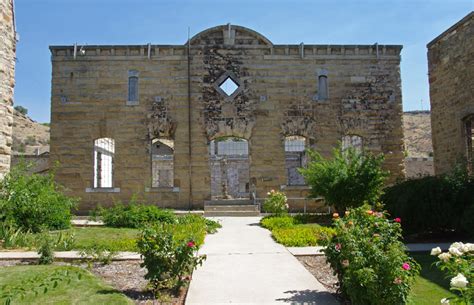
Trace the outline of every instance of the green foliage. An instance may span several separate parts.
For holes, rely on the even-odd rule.
[[[272,231],[272,235],[277,242],[286,246],[293,247],[315,246],[318,245],[326,245],[334,234],[335,232],[333,228],[317,226],[318,225],[308,226],[303,226],[299,225],[301,226],[296,226],[284,228],[276,228]]]
[[[439,260],[435,263],[441,270],[445,272],[450,279],[450,290],[457,294],[453,297],[446,298],[449,300],[449,304],[454,304],[467,305],[474,304],[474,244],[470,243],[464,244],[460,242],[456,242],[451,245],[448,252],[443,253],[440,248],[436,248],[432,249],[432,255],[437,256]]]
[[[281,215],[286,214],[288,213],[288,209],[289,207],[287,203],[287,199],[286,195],[282,192],[272,190],[266,194],[268,195],[268,196],[263,204],[263,210],[268,213],[270,213],[276,215]]]
[[[207,219],[199,215],[190,213],[185,215],[184,215],[177,218],[177,223],[181,225],[193,226],[197,228],[200,227],[204,228],[206,233],[212,234],[218,231],[216,230],[222,227],[219,222],[209,219]]]
[[[53,249],[54,245],[53,244],[53,240],[51,236],[45,233],[46,234],[43,234],[41,238],[42,238],[41,243],[38,250],[38,254],[40,255],[39,262],[40,265],[48,265],[53,263],[54,259],[54,253]]]
[[[24,299],[28,295],[33,293],[37,297],[40,293],[45,294],[52,290],[56,289],[62,283],[71,283],[71,277],[75,275],[68,269],[61,268],[54,271],[45,276],[36,276],[23,281],[18,285],[11,285],[7,284],[0,287],[0,300],[4,299],[4,304],[7,305],[12,304],[13,299],[19,298]],[[83,277],[81,272],[74,272],[79,280]]]
[[[268,216],[263,218],[260,223],[263,227],[268,229],[272,232],[272,236],[277,242],[286,246],[291,246],[298,247],[307,246],[324,245],[328,243],[330,239],[334,234],[334,229],[327,227],[323,227],[315,224],[305,225],[302,220],[307,220],[308,218],[300,216],[292,216],[286,215],[284,216]]]
[[[112,207],[107,209],[100,207],[94,212],[95,216],[101,216],[103,221],[106,226],[112,227],[135,228],[141,228],[150,224],[158,222],[172,223],[176,222],[176,217],[172,211],[161,209],[153,205],[148,205],[137,203],[133,197],[129,204],[126,205],[119,203]]]
[[[273,216],[268,216],[263,218],[262,218],[261,222],[260,222],[262,226],[263,227],[272,231],[272,230],[280,228],[289,228],[294,226],[295,224],[295,218],[290,216],[281,216],[277,217]]]
[[[18,105],[14,107],[15,110],[25,115],[29,114],[28,113],[28,109],[22,106]]]
[[[30,247],[34,244],[35,236],[29,232],[25,232],[11,223],[4,222],[0,224],[0,248],[17,248]]]
[[[431,231],[439,232],[455,230],[460,230],[474,235],[474,182],[461,167],[456,167],[452,173],[438,176],[432,176],[407,180],[385,189],[385,193],[381,198],[390,214],[399,216],[404,219],[403,228],[406,233],[421,233]]]
[[[383,155],[375,156],[365,151],[359,152],[352,148],[349,148],[342,153],[340,147],[333,150],[333,157],[328,159],[323,157],[317,152],[312,150],[308,150],[308,154],[310,158],[307,168],[302,168],[299,170],[311,188],[310,193],[311,197],[316,198],[321,196],[324,197],[326,204],[335,207],[337,211],[341,212],[350,207],[355,207],[360,206],[364,201],[373,204],[380,198],[385,179],[388,175],[387,171],[382,170],[381,166],[384,159]]]
[[[147,268],[147,273],[144,277],[149,280],[150,286],[157,297],[162,289],[178,289],[184,285],[189,280],[189,276],[194,269],[204,261],[205,256],[197,256],[194,254],[198,251],[198,246],[193,239],[188,239],[184,241],[180,238],[175,238],[175,229],[176,225],[170,224],[162,223],[144,229],[137,243],[140,252],[144,260],[141,266]]]
[[[334,222],[336,233],[325,250],[326,257],[338,277],[342,291],[351,301],[355,305],[375,305],[382,304],[391,305],[406,304],[415,277],[419,271],[419,265],[405,253],[405,247],[401,241],[401,232],[400,219],[388,220],[383,212],[373,212],[367,204],[354,209],[350,209],[343,219],[336,218]]]
[[[55,183],[53,173],[46,175],[26,174],[26,164],[20,164],[11,170],[0,183],[0,221],[9,223],[16,227],[25,231],[29,231],[38,232],[44,229],[63,229],[70,227],[71,210],[76,204],[77,200],[64,195],[62,187]]]

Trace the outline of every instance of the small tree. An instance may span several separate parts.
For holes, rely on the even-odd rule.
[[[324,158],[318,153],[312,150],[308,150],[310,161],[307,168],[298,169],[308,184],[311,188],[310,193],[311,198],[323,196],[327,205],[334,206],[338,212],[342,212],[349,207],[356,207],[361,205],[365,202],[371,204],[375,204],[381,195],[385,180],[388,175],[387,171],[382,170],[381,166],[384,159],[383,155],[375,156],[365,151],[359,152],[352,148],[348,148],[342,152],[340,147],[333,150],[333,158]]]
[[[15,106],[14,109],[19,112],[25,115],[29,114],[28,113],[28,109],[22,106],[18,105],[19,106]]]

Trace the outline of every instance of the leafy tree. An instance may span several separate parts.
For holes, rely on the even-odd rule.
[[[361,206],[364,202],[375,204],[381,195],[385,180],[388,175],[387,171],[382,170],[381,166],[384,159],[383,155],[375,156],[366,151],[359,152],[352,147],[342,151],[340,147],[333,150],[333,154],[332,158],[324,158],[319,153],[312,150],[308,150],[308,154],[310,158],[307,168],[298,169],[308,184],[311,188],[310,193],[310,197],[324,197],[327,205],[334,206],[340,213],[350,207],[354,207]]]
[[[14,109],[19,112],[25,115],[29,114],[28,113],[28,109],[22,106],[18,105],[19,106],[15,106]]]

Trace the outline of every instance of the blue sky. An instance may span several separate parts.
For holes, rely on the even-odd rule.
[[[427,43],[474,9],[474,0],[384,0],[340,1],[336,0],[290,1],[270,0],[208,1],[96,0],[15,0],[17,27],[20,36],[17,53],[15,104],[28,108],[31,117],[40,122],[50,122],[51,65],[48,45],[97,44],[145,44],[149,42],[159,44],[184,44],[187,38],[187,30],[189,26],[192,35],[212,26],[229,23],[241,25],[260,32],[276,44],[298,43],[316,44],[402,44],[402,85],[404,110],[421,109],[421,99],[425,110],[429,107],[426,49]]]

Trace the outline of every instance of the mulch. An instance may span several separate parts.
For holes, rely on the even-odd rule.
[[[311,256],[295,256],[299,261],[326,289],[343,305],[351,305],[350,301],[345,298],[339,291],[339,283],[337,278],[334,274],[332,269],[329,263],[328,264],[324,255]]]

